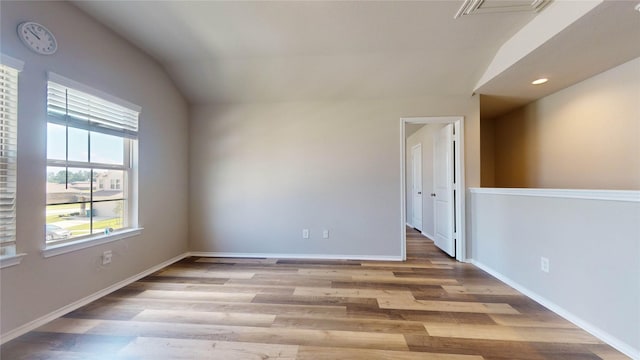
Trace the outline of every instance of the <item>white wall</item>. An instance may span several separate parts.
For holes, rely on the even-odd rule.
[[[401,204],[400,160],[401,156],[400,117],[416,116],[467,115],[467,139],[479,138],[479,108],[476,98],[461,96],[362,101],[232,104],[198,107],[192,113],[190,147],[191,250],[195,251],[252,254],[282,254],[330,257],[401,257],[400,237],[404,227],[400,220]],[[470,145],[467,150],[471,152],[468,161],[479,167],[476,147]],[[470,183],[479,184],[479,172],[467,172]],[[311,239],[302,240],[301,232],[304,227],[311,229]],[[322,239],[322,229],[330,229],[330,239]]]
[[[19,265],[1,270],[1,333],[6,333],[56,310],[187,251],[188,226],[187,167],[188,163],[187,138],[188,106],[161,67],[146,55],[66,2],[18,2],[2,1],[1,6],[1,52],[24,61],[25,65],[19,79],[18,191],[17,198],[17,252],[28,254]],[[51,71],[141,106],[139,153],[139,223],[145,228],[142,235],[108,244],[48,258],[43,258],[45,217],[46,115],[46,71]],[[31,52],[23,46],[16,36],[16,28],[19,23],[28,20],[39,22],[53,31],[59,44],[59,51],[53,56],[42,56]],[[100,266],[100,255],[106,249],[113,250],[113,264]]]
[[[433,239],[435,232],[434,225],[434,198],[429,195],[434,191],[433,176],[435,135],[445,124],[428,124],[419,129],[418,131],[407,138],[406,147],[406,164],[405,168],[407,172],[406,177],[406,207],[407,221],[411,224],[413,209],[413,198],[411,190],[413,186],[413,169],[411,161],[411,148],[417,144],[421,144],[422,150],[422,191],[423,195],[422,218],[422,232]]]
[[[472,216],[472,258],[476,264],[528,292],[530,296],[629,354],[640,357],[640,192],[624,192],[624,200],[583,199],[603,194],[596,191],[571,192],[561,195],[542,189],[483,189],[472,189],[470,208]],[[550,259],[550,271],[546,273],[539,270],[542,256]],[[604,195],[620,197],[618,193]]]

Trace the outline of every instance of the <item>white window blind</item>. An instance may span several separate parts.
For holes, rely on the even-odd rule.
[[[0,256],[15,255],[16,227],[16,195],[17,173],[17,124],[18,102],[18,70],[8,66],[0,64]]]
[[[90,93],[78,89],[85,86],[80,85],[74,86],[73,82],[50,72],[49,76],[47,102],[48,121],[53,123],[121,137],[136,139],[138,135],[138,128],[139,108],[133,104],[129,105],[123,101],[90,89]],[[99,96],[91,95],[98,92]],[[106,97],[114,101],[105,100]]]

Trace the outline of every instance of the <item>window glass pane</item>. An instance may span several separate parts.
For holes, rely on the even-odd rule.
[[[47,167],[47,204],[75,203],[80,202],[85,202],[90,200],[90,169],[83,169],[69,168],[68,171],[64,168],[60,167]]]
[[[47,242],[58,242],[81,236],[88,235],[90,231],[90,215],[86,210],[90,208],[89,203],[80,203],[76,204],[50,205],[46,206],[46,228],[45,237]]]
[[[125,177],[125,171],[121,170],[102,170],[94,169],[94,182],[93,187],[94,191],[93,196],[93,201],[112,200],[118,200],[126,198]]]
[[[47,158],[57,160],[65,160],[66,156],[66,135],[65,126],[55,124],[51,123],[47,123]]]
[[[124,138],[100,133],[92,132],[91,135],[91,163],[98,163],[123,165],[124,163]]]
[[[69,161],[75,161],[88,162],[88,152],[89,148],[88,143],[88,132],[89,131],[75,128],[69,128],[68,130],[69,142],[68,147]]]
[[[118,201],[106,201],[94,203],[92,211],[93,223],[93,234],[105,234],[126,227],[125,218],[125,203],[123,199]]]

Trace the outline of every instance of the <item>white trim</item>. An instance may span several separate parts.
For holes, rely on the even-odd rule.
[[[549,300],[514,281],[508,277],[475,260],[469,260],[472,264],[525,295],[545,307],[569,321],[606,343],[620,351],[633,359],[640,359],[640,349],[636,349],[631,345],[624,342],[594,325],[584,320]]]
[[[303,259],[316,260],[320,259],[327,260],[360,260],[383,261],[404,261],[400,256],[368,255],[347,255],[325,254],[288,254],[266,253],[246,253],[224,252],[189,252],[189,256],[210,257],[237,258],[264,258],[287,259]]]
[[[461,116],[439,116],[437,117],[402,117],[401,120],[404,121],[404,124],[408,123],[415,124],[445,124],[454,123],[462,118]]]
[[[406,204],[406,149],[405,124],[454,124],[456,135],[455,134],[456,146],[456,155],[459,161],[456,161],[456,174],[460,177],[455,185],[457,197],[460,206],[457,206],[456,215],[457,224],[456,243],[456,260],[462,262],[467,262],[466,253],[466,206],[464,144],[464,116],[444,116],[440,117],[406,117],[400,118],[400,176],[401,198],[401,224],[407,223]],[[401,241],[401,251],[402,259],[406,261],[406,231],[402,226]]]
[[[142,107],[102,91],[70,79],[56,73],[49,71],[47,80],[61,85],[101,98],[103,100],[111,102],[126,108],[133,111],[140,113],[142,109]]]
[[[433,241],[434,237],[434,236],[423,231],[421,231],[421,234],[426,237]]]
[[[412,202],[411,216],[412,220],[417,219],[414,214],[415,210],[416,204],[414,204],[416,197],[414,190],[416,186],[414,183],[415,176],[414,171],[414,151],[419,148],[420,159],[419,163],[420,171],[420,187],[421,191],[420,215],[419,219],[420,223],[420,232],[424,227],[424,200],[423,196],[424,196],[425,189],[423,189],[424,181],[423,158],[422,143],[420,142],[411,147],[410,159],[411,165],[411,182],[412,186],[411,191],[411,204]],[[414,226],[414,230],[418,228]]]
[[[520,196],[549,197],[573,199],[604,200],[611,201],[640,202],[640,191],[634,190],[606,190],[574,189],[552,189],[530,188],[470,188],[470,193],[501,195]]]
[[[456,161],[456,173],[459,177],[455,187],[456,189],[457,196],[460,200],[460,206],[457,207],[456,212],[456,218],[459,219],[457,226],[456,260],[463,262],[467,262],[466,239],[466,177],[465,167],[464,130],[464,117],[460,117],[459,122],[454,122],[454,127],[456,127],[456,133],[455,137],[456,141],[456,150],[459,157],[459,161]]]
[[[400,134],[401,138],[400,145],[400,171],[401,175],[400,182],[401,204],[401,224],[408,223],[409,220],[406,213],[406,177],[405,179],[406,165],[406,121],[401,117],[400,126]],[[402,261],[406,261],[406,230],[404,226],[401,226],[401,232],[400,236],[401,246],[401,257]]]
[[[0,54],[0,63],[3,65],[8,66],[19,71],[19,72],[23,70],[24,66],[24,61],[14,58],[4,54]]]
[[[50,246],[43,250],[42,251],[42,256],[46,258],[72,252],[91,247],[100,245],[139,235],[142,233],[143,228],[134,228],[132,229],[127,229],[115,232],[109,235],[101,235],[76,241]]]
[[[165,261],[146,270],[81,299],[43,316],[8,332],[0,336],[1,339],[0,344],[3,344],[43,325],[81,307],[109,294],[140,279],[152,274],[157,271],[189,256],[187,252]]]
[[[26,256],[28,254],[24,253],[19,254],[6,256],[0,258],[0,269],[9,267],[17,265],[21,263],[22,258]]]

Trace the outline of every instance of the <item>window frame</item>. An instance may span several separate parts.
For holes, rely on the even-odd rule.
[[[122,135],[113,133],[112,128],[102,132],[100,128],[92,128],[90,120],[87,124],[86,128],[82,126],[73,126],[77,121],[73,124],[61,124],[59,115],[53,115],[49,106],[50,94],[48,89],[47,96],[47,124],[54,124],[86,130],[90,139],[91,133],[99,133],[121,137],[124,144],[122,165],[96,162],[91,162],[90,154],[86,161],[73,161],[67,160],[51,159],[47,158],[46,167],[59,167],[69,169],[88,169],[92,172],[89,181],[89,188],[92,194],[89,201],[81,201],[89,204],[92,210],[95,203],[111,201],[117,201],[114,199],[93,201],[93,191],[108,190],[108,184],[104,180],[104,188],[99,188],[99,180],[94,179],[93,170],[117,170],[123,172],[123,182],[120,188],[126,191],[122,199],[116,200],[124,202],[125,227],[109,233],[91,233],[95,230],[90,224],[90,234],[74,237],[68,239],[48,241],[43,233],[44,250],[43,257],[53,256],[137,235],[142,231],[138,223],[138,188],[137,183],[138,169],[137,154],[138,144],[137,127],[135,131],[124,130]],[[54,82],[53,86],[64,87],[71,91],[80,92],[104,102],[122,107],[128,110],[137,112],[136,128],[139,124],[141,108],[131,103],[74,81],[57,74],[49,72],[47,88]],[[91,152],[90,142],[87,143],[87,151]],[[45,206],[56,205],[45,203]],[[92,225],[93,219],[92,215],[90,222]],[[68,135],[64,141],[68,141]]]

